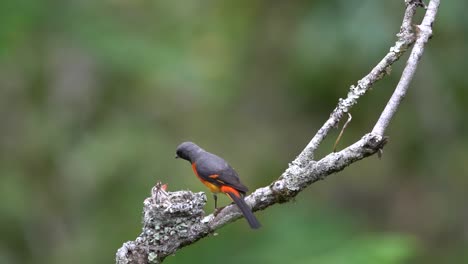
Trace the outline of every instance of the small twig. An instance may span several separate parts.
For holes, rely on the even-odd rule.
[[[430,1],[424,18],[421,25],[417,26],[418,30],[417,39],[403,72],[399,82],[393,94],[372,131],[374,133],[382,136],[396,112],[400,104],[404,98],[415,73],[419,62],[424,51],[425,44],[426,44],[432,35],[432,26],[439,6],[440,0],[434,0]]]
[[[378,158],[381,159],[383,155],[383,148],[379,149],[379,151],[377,153]]]
[[[151,192],[155,203],[159,203],[162,197],[163,198],[164,198],[168,196],[167,189],[167,184],[162,184],[161,182],[157,182],[155,186],[152,188]]]
[[[339,142],[342,136],[345,129],[352,119],[352,116],[349,112],[348,114],[348,118],[344,125],[343,126],[334,144],[333,152],[336,152],[336,149],[337,145]]]

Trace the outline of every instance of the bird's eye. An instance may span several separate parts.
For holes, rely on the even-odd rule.
[[[176,150],[176,157],[179,158],[183,158],[183,154],[182,151],[178,150],[177,152]]]

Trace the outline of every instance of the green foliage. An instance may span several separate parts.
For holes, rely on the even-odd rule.
[[[233,1],[227,2],[142,0],[65,1],[5,0],[0,5],[0,263],[109,263],[123,242],[134,239],[140,231],[142,202],[157,181],[167,182],[170,190],[206,191],[193,175],[188,164],[173,159],[175,148],[180,141],[193,140],[205,148],[224,157],[234,166],[250,190],[267,185],[277,178],[326,119],[340,97],[385,54],[395,38],[404,9],[403,1]],[[202,262],[207,263],[409,263],[466,263],[466,202],[468,140],[466,59],[467,4],[443,1],[434,29],[434,37],[428,45],[407,98],[389,129],[390,141],[381,160],[374,158],[366,159],[297,196],[297,202],[276,206],[258,214],[264,227],[257,232],[249,231],[243,219],[218,231],[219,235],[202,240],[169,258],[168,263]],[[339,146],[350,144],[370,130],[397,82],[404,62],[399,62],[392,70],[392,75],[382,81],[352,109],[353,118]],[[334,131],[321,147],[319,155],[330,153],[338,131]],[[206,210],[210,213],[213,203],[210,198]]]

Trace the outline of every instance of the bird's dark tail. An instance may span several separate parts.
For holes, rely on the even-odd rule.
[[[239,208],[249,224],[252,229],[257,229],[261,227],[261,225],[253,213],[250,208],[244,200],[244,198],[237,193],[237,195],[234,193],[230,192],[226,192],[226,193],[236,204]]]

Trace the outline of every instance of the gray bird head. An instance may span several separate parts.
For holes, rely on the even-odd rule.
[[[176,158],[181,158],[186,160],[192,163],[203,150],[198,146],[195,144],[191,142],[184,142],[178,146],[176,150]]]

